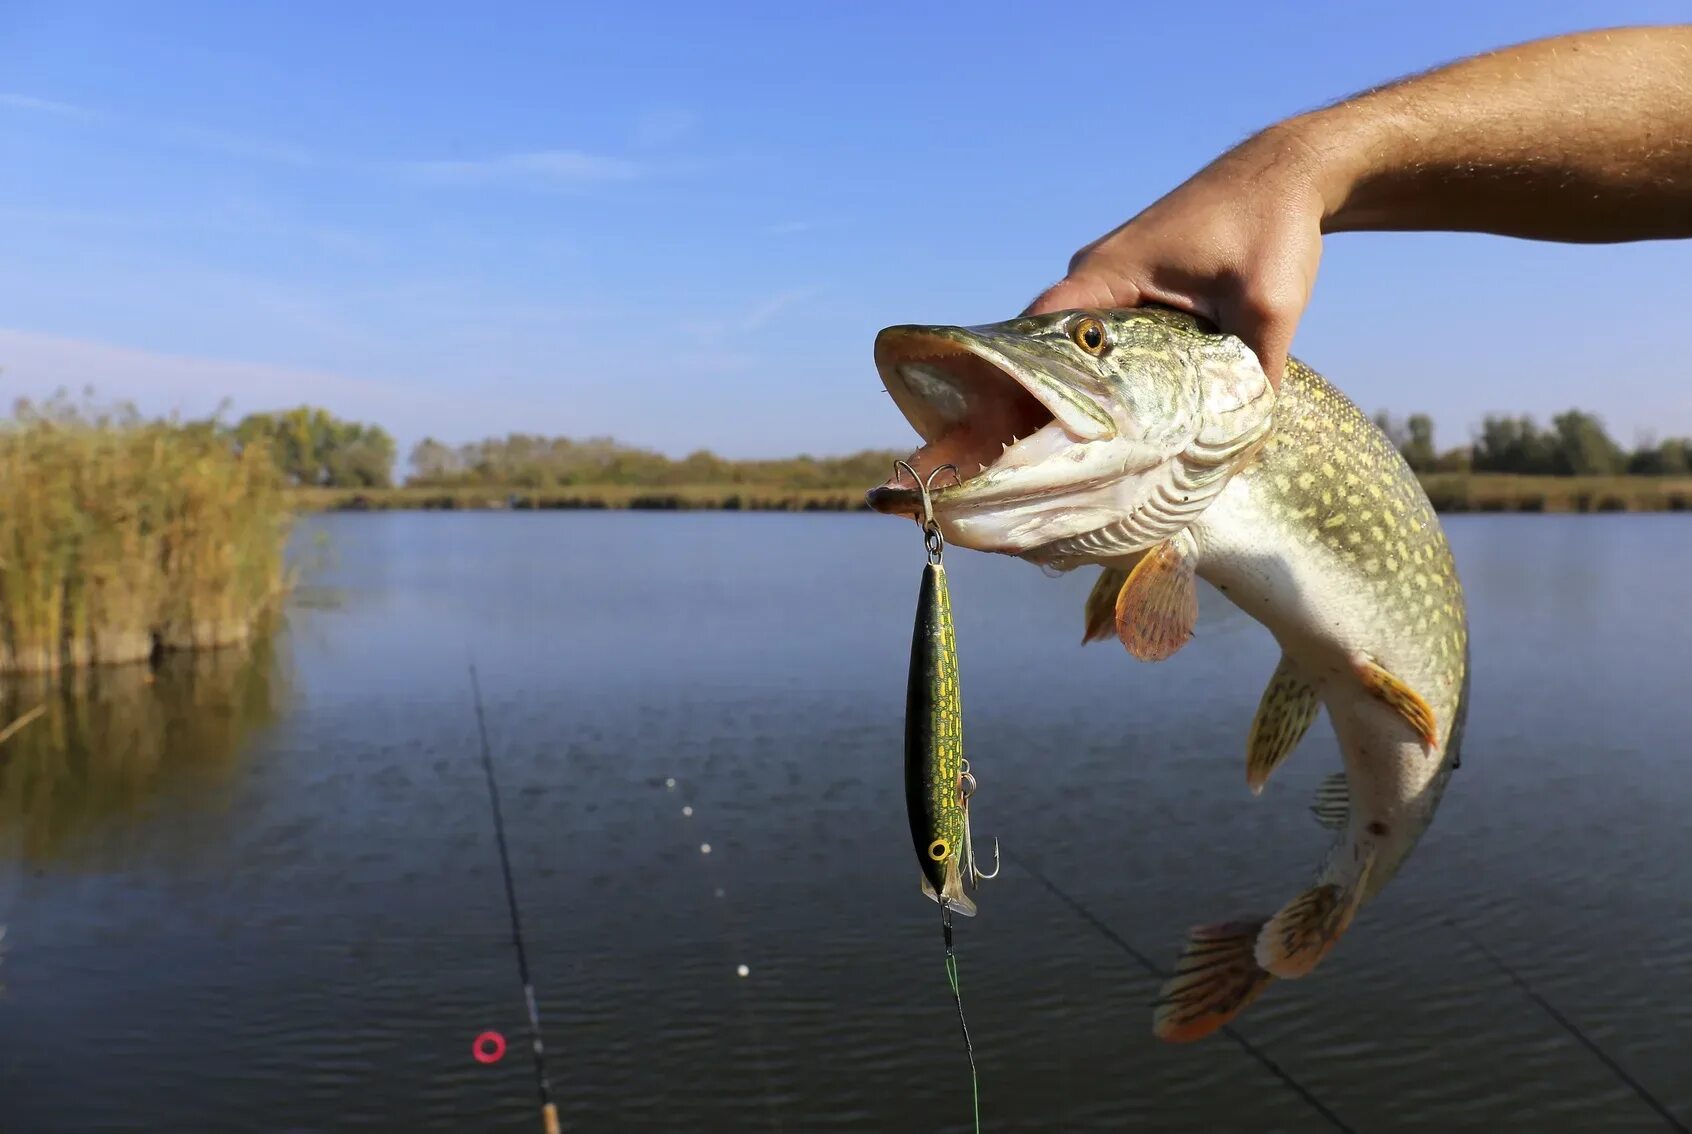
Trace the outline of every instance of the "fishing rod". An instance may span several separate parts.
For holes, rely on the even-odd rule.
[[[544,1050],[538,1008],[528,967],[524,940],[510,862],[498,789],[493,766],[479,681],[475,664],[470,662],[469,671],[480,743],[480,754],[486,777],[509,911],[518,968],[527,1007],[541,1112],[546,1134],[560,1134],[560,1125],[556,1107],[552,1100],[544,1063]]]
[[[1109,941],[1131,957],[1155,979],[1164,979],[1169,975],[1079,901],[1060,888],[1053,880],[1024,856],[1007,852],[1006,857],[1011,859]],[[1314,1109],[1336,1129],[1347,1134],[1357,1134],[1352,1128],[1264,1052],[1228,1024],[1219,1030]]]
[[[1661,1117],[1670,1128],[1682,1134],[1692,1134],[1687,1126],[1572,1021],[1533,988],[1498,955],[1453,918],[1445,918],[1445,924],[1451,928],[1473,948],[1484,956],[1503,974],[1601,1062],[1642,1101]]]

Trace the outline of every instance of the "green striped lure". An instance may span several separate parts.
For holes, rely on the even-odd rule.
[[[956,1008],[970,1068],[974,1130],[980,1132],[979,1088],[973,1049],[963,1009],[953,938],[952,911],[974,916],[976,907],[963,888],[1000,873],[997,840],[993,873],[980,873],[975,863],[968,808],[977,784],[962,753],[962,719],[953,618],[942,555],[945,543],[933,514],[930,493],[935,476],[948,469],[957,477],[956,467],[945,464],[931,471],[925,482],[907,462],[899,461],[895,468],[909,473],[921,494],[922,523],[927,559],[920,588],[912,640],[907,689],[905,753],[906,802],[912,838],[922,869],[922,891],[939,903],[945,948],[945,971]]]
[[[953,619],[943,559],[944,540],[933,516],[930,493],[934,478],[944,471],[958,472],[951,464],[934,469],[924,482],[906,462],[896,463],[918,483],[922,497],[924,539],[928,555],[920,587],[911,647],[906,706],[905,769],[907,811],[914,846],[922,870],[922,891],[945,909],[973,917],[976,909],[964,886],[976,886],[978,879],[997,877],[999,865],[995,841],[995,870],[990,874],[977,870],[970,829],[969,802],[977,784],[963,755],[961,703]]]

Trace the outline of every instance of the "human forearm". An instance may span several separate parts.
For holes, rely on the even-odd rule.
[[[1387,86],[1272,128],[1269,134],[1288,146],[1309,149],[1324,208],[1323,231],[1392,230],[1474,231],[1556,241],[1597,242],[1692,236],[1692,31],[1692,26],[1615,29],[1541,40],[1473,58]]]
[[[1692,236],[1692,26],[1610,30],[1540,40],[1457,63],[1274,125],[1226,153],[1132,219],[1075,254],[1065,278],[1043,292],[1028,308],[1034,314],[1069,308],[1167,304],[1201,314],[1254,349],[1272,381],[1279,381],[1295,329],[1313,290],[1325,233],[1352,230],[1430,230],[1471,231],[1567,242],[1602,242]]]

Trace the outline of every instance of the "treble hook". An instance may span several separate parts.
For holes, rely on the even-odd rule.
[[[997,837],[994,841],[995,857],[995,868],[992,874],[981,872],[976,865],[973,849],[973,841],[968,804],[977,787],[977,783],[967,760],[963,760],[960,778],[960,792],[964,821],[964,868],[973,880],[986,879],[990,880],[997,877],[1002,866]]]
[[[994,840],[995,868],[991,873],[981,872],[976,863],[973,846],[973,840],[967,806],[966,805],[964,819],[964,849],[965,867],[972,880],[993,879],[999,875],[1002,865],[997,836]]]
[[[963,484],[961,475],[955,465],[944,464],[932,469],[926,480],[919,476],[914,467],[902,460],[895,460],[896,480],[900,469],[908,472],[920,493],[923,513],[921,523],[930,563],[939,564],[944,545],[944,541],[938,524],[934,517],[931,494],[934,478],[944,471],[951,470],[958,484]]]

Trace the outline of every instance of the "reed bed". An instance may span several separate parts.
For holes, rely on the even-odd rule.
[[[239,446],[214,422],[146,421],[128,412],[97,414],[58,401],[40,409],[21,404],[11,420],[0,423],[0,673],[41,673],[144,660],[162,651],[208,648],[244,642],[285,589],[283,553],[292,512],[277,468],[264,445]]]

